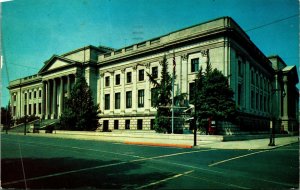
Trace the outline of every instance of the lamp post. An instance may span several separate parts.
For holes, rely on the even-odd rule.
[[[271,105],[272,107],[270,115],[270,141],[268,145],[269,146],[275,146],[275,127],[274,125],[275,121],[273,124],[273,120],[275,120],[275,118],[273,110],[273,106],[274,102],[272,101]],[[276,91],[281,91],[281,89],[274,89],[270,92],[272,93],[272,98]],[[284,90],[282,92],[282,97],[285,97],[286,94]]]

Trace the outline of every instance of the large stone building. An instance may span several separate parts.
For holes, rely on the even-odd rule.
[[[64,108],[64,99],[70,95],[70,90],[76,81],[76,76],[83,74],[92,90],[94,99],[99,105],[101,112],[100,128],[113,130],[122,129],[139,129],[148,130],[152,129],[156,110],[151,105],[151,90],[153,86],[149,81],[146,73],[153,73],[159,80],[161,69],[160,62],[165,55],[169,63],[169,72],[172,68],[173,57],[175,54],[176,68],[175,93],[190,93],[197,73],[200,67],[205,67],[208,55],[212,66],[220,71],[229,78],[230,87],[234,90],[234,99],[241,113],[238,124],[240,128],[269,128],[270,117],[275,117],[277,130],[291,131],[293,127],[298,128],[298,90],[296,86],[298,79],[296,66],[287,66],[279,56],[266,57],[256,46],[236,22],[229,17],[223,17],[183,29],[152,39],[119,49],[104,47],[87,46],[61,55],[54,55],[44,63],[39,72],[35,75],[11,81],[9,87],[11,98],[12,112],[14,119],[26,115],[35,115],[45,119],[57,119]]]

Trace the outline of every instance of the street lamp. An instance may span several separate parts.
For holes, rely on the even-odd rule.
[[[273,118],[275,118],[273,110],[273,106],[274,102],[272,101],[271,106],[272,106],[271,112],[270,115],[270,141],[268,145],[269,146],[275,146],[275,127],[273,125],[273,120],[276,120]],[[276,91],[281,91],[281,89],[274,89],[270,92],[272,92],[272,100],[273,100],[273,95],[274,95]],[[285,97],[286,94],[284,88],[282,92],[282,97]]]

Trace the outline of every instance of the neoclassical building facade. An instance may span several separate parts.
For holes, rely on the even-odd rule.
[[[195,78],[201,66],[204,70],[209,57],[212,68],[216,68],[229,78],[229,83],[234,92],[234,99],[240,112],[238,127],[242,128],[269,127],[271,117],[276,121],[276,130],[290,131],[294,128],[298,128],[298,115],[299,111],[298,102],[299,92],[296,86],[298,79],[296,66],[287,66],[279,56],[266,57],[256,46],[249,37],[237,23],[229,17],[223,17],[183,29],[152,39],[118,49],[101,46],[97,47],[91,45],[60,55],[54,55],[44,63],[39,72],[35,75],[11,81],[8,87],[10,91],[12,112],[14,119],[26,115],[36,115],[44,119],[58,119],[64,108],[64,101],[69,95],[78,75],[84,75],[92,90],[94,99],[101,111],[100,122],[102,130],[126,130],[153,130],[154,118],[156,111],[151,102],[153,95],[153,86],[149,81],[147,73],[153,74],[160,81],[161,67],[160,63],[165,55],[168,61],[170,73],[173,66],[173,58],[176,63],[176,78],[174,88],[175,94],[186,93],[190,96],[193,89]]]

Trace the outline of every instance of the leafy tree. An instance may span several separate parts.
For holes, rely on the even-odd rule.
[[[9,101],[7,108],[1,107],[1,123],[4,127],[3,129],[7,130],[6,131],[10,129],[12,122],[12,117],[10,103]]]
[[[92,93],[83,76],[78,77],[76,82],[70,93],[70,97],[66,99],[65,108],[62,114],[60,119],[62,128],[72,130],[95,130],[98,126],[99,115],[100,111],[98,109],[98,105],[93,103]]]
[[[208,60],[205,74],[202,71],[202,67],[200,70],[195,81],[195,86],[194,95],[194,99],[191,103],[195,105],[195,118],[197,118],[200,126],[204,126],[207,118],[213,118],[214,120],[225,121],[229,121],[233,120],[236,114],[236,107],[235,103],[233,99],[234,92],[232,90],[229,86],[228,82],[228,78],[223,75],[220,71],[216,69],[212,70]]]

